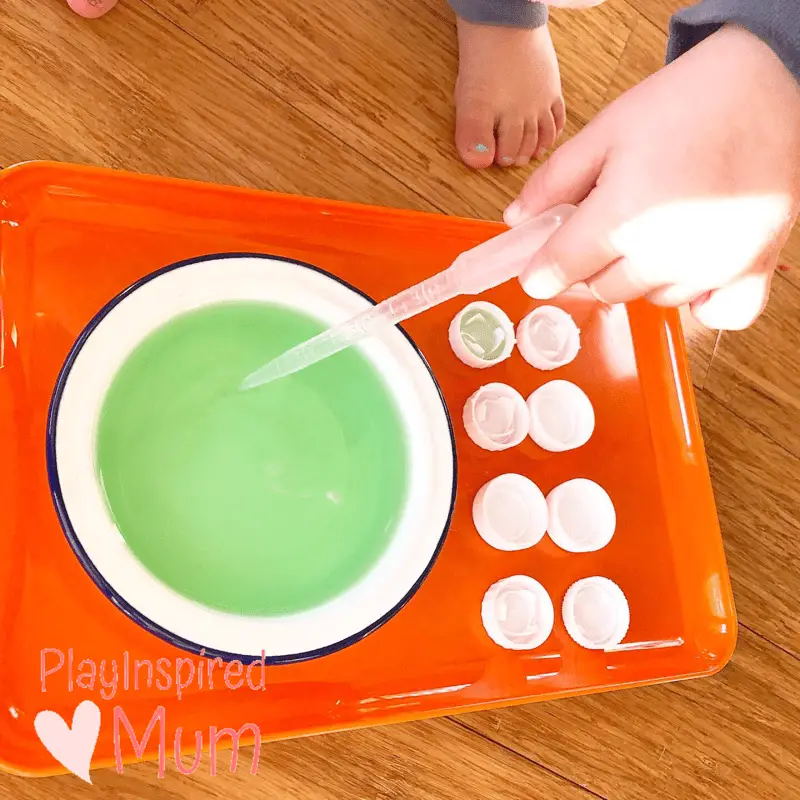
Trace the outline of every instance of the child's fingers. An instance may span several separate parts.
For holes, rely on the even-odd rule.
[[[715,330],[742,330],[750,326],[760,316],[767,304],[774,272],[772,268],[745,275],[724,287],[712,291],[705,297],[691,304],[690,309],[696,320],[706,327]]]
[[[596,191],[589,196],[533,257],[531,262],[519,277],[524,291],[535,299],[545,300],[551,299],[577,283],[586,281],[619,259],[620,254],[611,243],[609,234],[616,226],[616,220],[610,217],[608,210],[611,206],[602,193]]]
[[[505,210],[504,219],[508,227],[513,227],[558,205],[566,203],[576,205],[584,200],[596,183],[603,166],[605,155],[605,141],[600,138],[598,130],[590,125],[579,134],[558,148],[542,166],[535,171],[523,188],[518,198]]]

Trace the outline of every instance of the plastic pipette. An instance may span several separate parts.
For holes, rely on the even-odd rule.
[[[460,295],[477,295],[521,275],[534,254],[575,210],[575,206],[563,205],[499,235],[458,256],[449,268],[407,289],[352,318],[294,347],[249,375],[240,386],[240,390],[249,390],[297,372],[357,343],[362,340]]]

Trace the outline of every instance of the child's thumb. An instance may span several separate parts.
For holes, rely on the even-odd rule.
[[[505,211],[504,220],[509,227],[514,227],[562,204],[578,205],[586,198],[596,183],[605,161],[605,147],[601,138],[601,129],[591,125],[561,146],[528,180],[518,197]]]

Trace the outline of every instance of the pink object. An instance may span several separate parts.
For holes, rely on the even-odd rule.
[[[116,5],[118,0],[66,0],[71,9],[84,18],[93,19],[99,18],[108,12]]]
[[[100,731],[101,713],[99,708],[93,701],[85,700],[76,707],[73,716],[71,729],[58,713],[48,710],[38,713],[34,720],[34,728],[41,742],[54,758],[71,772],[91,785],[90,766]]]

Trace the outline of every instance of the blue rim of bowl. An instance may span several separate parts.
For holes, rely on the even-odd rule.
[[[192,654],[212,659],[220,658],[225,662],[262,662],[259,657],[216,650],[181,637],[146,617],[117,593],[96,567],[83,548],[68,515],[62,493],[55,451],[56,427],[60,403],[67,380],[78,354],[101,321],[123,300],[151,281],[169,272],[206,261],[248,258],[280,261],[308,269],[328,277],[375,305],[375,300],[343,279],[317,266],[294,259],[262,253],[230,252],[195,257],[177,262],[157,270],[132,284],[111,300],[93,317],[74,343],[59,373],[48,410],[46,433],[46,454],[48,478],[51,495],[60,524],[71,547],[85,571],[105,596],[109,600],[136,624],[168,643]],[[403,334],[426,369],[439,396],[448,426],[453,464],[453,479],[449,510],[439,541],[428,564],[412,587],[398,603],[381,617],[362,630],[338,642],[313,650],[287,655],[263,657],[263,664],[273,666],[303,662],[330,655],[357,643],[381,627],[403,609],[425,581],[439,556],[452,523],[457,493],[457,461],[453,424],[442,390],[428,362],[412,338],[404,328],[398,325],[398,329]]]

